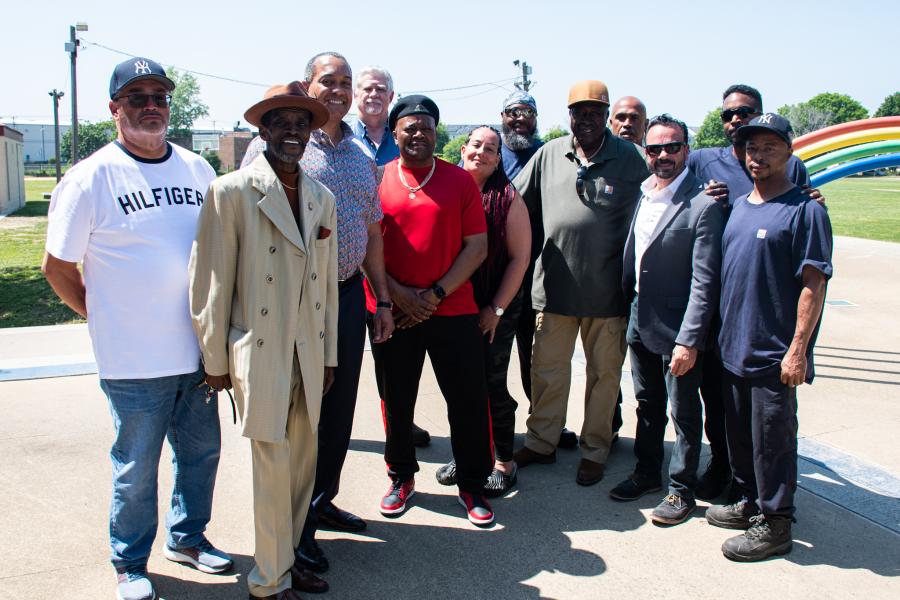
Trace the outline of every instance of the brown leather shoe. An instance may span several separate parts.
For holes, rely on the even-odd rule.
[[[576,481],[579,485],[588,486],[593,485],[602,480],[604,474],[605,464],[582,458],[579,464]]]
[[[513,458],[519,468],[523,468],[533,464],[551,464],[556,462],[556,452],[554,451],[550,454],[542,454],[532,450],[525,446],[514,453]]]
[[[294,590],[289,587],[281,592],[263,597],[255,596],[251,594],[249,596],[249,600],[302,600],[301,596]]]
[[[298,591],[317,594],[327,592],[329,588],[329,584],[323,579],[317,576],[315,573],[296,562],[291,570],[292,584],[292,588]]]

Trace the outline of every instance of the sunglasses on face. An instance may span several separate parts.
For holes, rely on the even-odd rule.
[[[677,154],[685,144],[684,142],[673,142],[665,144],[657,144],[645,145],[645,150],[648,155],[653,156],[657,156],[661,154],[664,149],[668,155]]]
[[[522,117],[527,118],[531,118],[537,115],[535,110],[531,108],[526,108],[515,107],[513,108],[509,108],[504,111],[505,115],[512,118],[518,118]]]
[[[756,109],[746,106],[742,106],[734,109],[726,109],[721,112],[721,119],[723,123],[727,123],[731,121],[736,114],[742,120],[747,119],[748,117],[760,114]]]
[[[142,108],[146,106],[149,98],[158,108],[166,108],[171,104],[172,94],[154,94],[135,93],[119,96],[115,99],[120,100],[127,99],[128,103],[131,108]]]

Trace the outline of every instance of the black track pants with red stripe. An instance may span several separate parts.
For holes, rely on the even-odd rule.
[[[489,411],[481,336],[477,323],[477,314],[445,317],[435,316],[409,329],[397,329],[390,340],[379,344],[371,344],[379,392],[382,399],[386,436],[385,459],[390,477],[404,481],[413,476],[419,469],[412,437],[413,417],[425,355],[429,356],[439,386],[447,404],[453,454],[456,461],[459,490],[480,494],[493,467],[494,457],[491,438]],[[372,314],[368,320],[371,341]]]

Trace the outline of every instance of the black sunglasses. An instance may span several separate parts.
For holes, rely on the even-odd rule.
[[[731,121],[736,114],[741,120],[746,119],[747,117],[760,114],[757,109],[746,106],[741,106],[734,109],[726,109],[721,112],[721,119],[724,124]]]
[[[582,196],[585,191],[585,184],[584,179],[587,173],[588,169],[586,166],[580,165],[577,170],[576,185],[576,192],[578,196]]]
[[[685,142],[672,142],[665,144],[652,144],[644,146],[646,153],[651,156],[659,156],[664,149],[668,155],[674,154],[679,152],[685,144]]]
[[[117,97],[116,100],[127,99],[129,106],[133,108],[142,108],[146,106],[148,99],[152,99],[153,103],[160,108],[164,108],[169,106],[171,102],[172,96],[171,94],[154,94],[134,93],[132,94],[122,95]]]
[[[504,110],[505,115],[512,118],[520,118],[518,117],[530,118],[535,117],[537,113],[534,109],[525,107],[515,107]]]

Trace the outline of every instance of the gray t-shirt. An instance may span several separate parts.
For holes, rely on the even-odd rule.
[[[584,192],[580,197],[575,186],[579,165],[571,135],[550,141],[538,150],[514,181],[528,208],[532,220],[539,219],[544,233],[533,249],[537,255],[532,292],[532,304],[536,310],[569,316],[603,318],[628,315],[622,287],[623,251],[633,211],[640,196],[640,185],[650,174],[636,147],[630,142],[619,139],[607,129],[605,146],[585,165]]]

